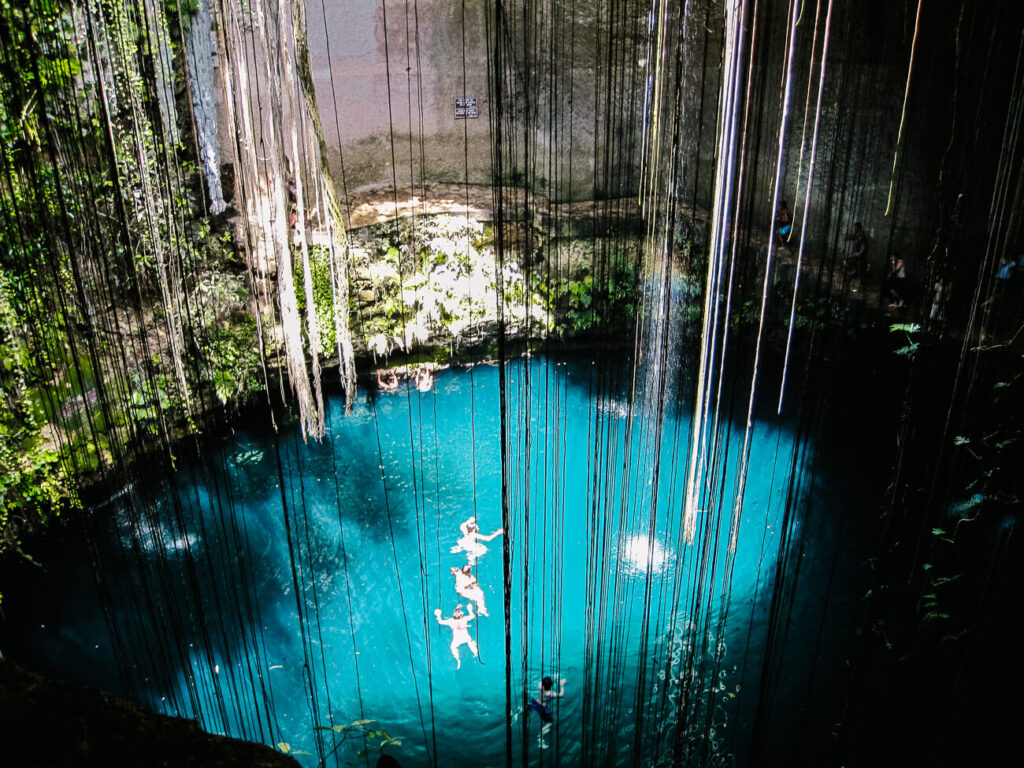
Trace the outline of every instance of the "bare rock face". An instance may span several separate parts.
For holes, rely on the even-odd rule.
[[[277,752],[268,746],[209,734],[201,730],[195,721],[149,713],[134,704],[82,685],[46,678],[26,670],[6,660],[0,660],[0,734],[5,764],[23,766],[111,766],[120,765],[211,768],[298,768],[299,764],[294,758]]]

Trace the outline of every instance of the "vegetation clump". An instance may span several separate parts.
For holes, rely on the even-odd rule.
[[[496,336],[499,319],[499,291],[506,336],[513,339],[548,337],[564,340],[602,331],[635,316],[639,293],[639,279],[635,259],[622,257],[627,248],[618,242],[608,244],[612,255],[595,263],[591,249],[584,255],[577,253],[586,244],[576,240],[545,243],[530,257],[506,255],[499,275],[491,225],[462,216],[443,214],[364,228],[352,234],[353,308],[357,349],[376,358],[419,349],[447,349],[450,355],[466,349],[486,350]]]

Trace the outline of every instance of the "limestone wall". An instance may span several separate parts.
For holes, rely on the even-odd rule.
[[[350,192],[381,185],[411,186],[422,181],[488,183],[492,181],[487,35],[494,33],[485,3],[436,0],[368,2],[361,0],[309,0],[307,7],[308,37],[312,71],[333,176]],[[587,199],[623,191],[612,188],[637,182],[617,170],[624,160],[632,162],[642,134],[643,61],[630,59],[625,70],[623,40],[640,33],[644,21],[638,4],[626,14],[611,19],[600,0],[581,0],[541,11],[527,24],[513,12],[502,30],[503,49],[513,73],[503,86],[516,97],[515,134],[530,136],[532,159],[523,151],[519,168],[504,170],[507,181],[514,174],[529,175],[538,191],[562,199]],[[454,115],[456,98],[476,98],[477,118],[459,119]]]
[[[650,3],[600,0],[527,4],[510,0],[500,38],[508,76],[502,86],[516,97],[507,102],[505,132],[517,138],[503,153],[502,179],[555,201],[627,197],[641,189],[641,168],[656,149],[664,170],[656,188],[666,189],[669,157],[677,158],[672,183],[680,202],[693,211],[708,210],[712,199],[722,59],[723,4],[709,0],[669,4],[661,60],[652,54],[648,37]],[[425,183],[493,183],[488,35],[495,35],[492,4],[476,0],[383,0],[307,0],[307,19],[312,71],[332,175],[343,194],[380,186],[417,190]],[[903,118],[904,94],[914,26],[913,4],[895,9],[881,25],[860,1],[835,6],[807,240],[819,254],[843,254],[852,222],[862,221],[870,239],[874,272],[884,271],[891,250],[922,261],[936,243],[935,231],[950,216],[937,216],[938,166],[950,138],[948,107],[952,93],[927,78],[928,62],[943,61],[949,14],[928,17],[917,55],[919,65]],[[741,210],[744,230],[765,241],[770,233],[785,59],[787,4],[760,5],[752,68],[753,87],[740,95],[751,100]],[[800,26],[780,195],[802,217],[822,40],[810,5]],[[476,98],[478,118],[456,119],[456,98]],[[664,82],[658,114],[651,86],[658,66]]]
[[[332,174],[352,191],[368,186],[418,183],[425,174],[436,181],[458,181],[466,178],[466,153],[471,182],[488,182],[490,150],[486,102],[487,82],[486,44],[482,4],[468,2],[464,24],[458,4],[443,0],[421,0],[415,6],[394,0],[382,4],[360,0],[312,1],[307,4],[308,39],[313,74]],[[480,114],[477,119],[455,120],[454,99],[465,95],[477,98]],[[463,74],[463,29],[465,33],[465,78]]]

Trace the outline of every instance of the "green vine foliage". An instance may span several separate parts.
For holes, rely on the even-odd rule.
[[[198,12],[199,8],[199,0],[164,0],[164,8],[168,18],[173,18],[180,14],[183,24],[187,24],[188,20]]]
[[[68,331],[67,318],[48,310],[73,283],[70,269],[53,244],[54,219],[63,212],[63,202],[53,165],[44,153],[49,133],[60,118],[44,111],[46,95],[68,87],[82,68],[65,42],[71,19],[59,3],[41,1],[27,4],[0,0],[0,253],[0,490],[0,548],[17,544],[18,530],[44,520],[76,502],[65,468],[49,434],[40,363],[66,351]],[[34,326],[35,333],[26,332],[29,325]]]
[[[319,332],[319,348],[314,352],[321,358],[329,357],[334,354],[337,341],[334,315],[335,307],[331,279],[331,267],[329,254],[325,248],[313,245],[309,250],[309,259],[313,291],[313,300]],[[294,278],[298,306],[305,319],[307,300],[305,293],[302,261],[301,256],[297,251],[293,254]]]
[[[573,336],[611,327],[618,322],[631,320],[635,313],[638,296],[637,276],[634,270],[617,258],[613,258],[611,267],[602,275],[595,276],[586,268],[579,268],[572,277],[549,277],[542,274],[532,274],[534,300],[550,308],[552,329],[562,336]]]
[[[353,264],[356,293],[352,300],[352,313],[359,317],[358,332],[368,350],[378,357],[418,345],[448,345],[453,349],[464,344],[481,344],[486,353],[487,337],[480,329],[495,326],[497,281],[492,232],[486,225],[447,215],[419,218],[414,229],[408,223],[396,222],[356,236]],[[551,269],[543,261],[530,270],[507,256],[501,280],[506,322],[510,333],[547,334],[560,338],[581,337],[605,332],[635,318],[639,294],[637,268],[632,259],[611,251],[595,271],[588,260],[575,259],[576,267],[566,267],[555,249],[550,249]],[[437,359],[445,359],[442,348]]]
[[[17,532],[76,504],[74,486],[80,479],[126,458],[134,448],[169,440],[195,427],[187,405],[235,401],[264,386],[252,296],[229,234],[213,231],[196,198],[198,168],[185,140],[178,146],[168,123],[177,107],[166,98],[174,83],[157,83],[157,76],[174,78],[165,65],[138,56],[141,49],[172,51],[174,30],[199,7],[194,0],[157,4],[159,18],[142,18],[129,0],[73,5],[62,0],[0,0],[0,352],[4,361],[0,374],[0,548],[16,542]]]
[[[8,522],[14,517],[23,520],[28,517],[45,521],[48,516],[59,512],[62,505],[74,499],[71,488],[56,451],[47,443],[42,434],[45,420],[38,396],[28,385],[32,364],[29,348],[19,339],[17,332],[18,317],[13,304],[9,276],[0,267],[0,396],[0,512],[0,534],[8,544]]]
[[[201,315],[192,331],[195,335],[194,347],[202,349],[205,362],[201,369],[201,383],[211,387],[218,401],[223,405],[243,401],[263,388],[260,355],[260,342],[257,322],[249,306],[250,296],[243,276],[224,271],[226,252],[219,261],[220,270],[207,270],[197,281],[191,293],[201,308]],[[270,322],[269,318],[264,318],[264,327]]]
[[[223,404],[243,401],[253,394],[262,390],[263,382],[260,369],[260,361],[256,344],[257,326],[254,318],[247,316],[238,322],[221,324],[211,331],[208,337],[208,349],[212,363],[211,382],[218,400]]]
[[[387,730],[369,727],[375,721],[371,719],[362,719],[348,724],[329,726],[317,726],[316,730],[332,732],[341,735],[341,741],[333,751],[339,751],[351,737],[362,743],[363,747],[355,756],[355,761],[361,761],[370,756],[371,752],[375,751],[382,755],[387,747],[402,747],[402,738],[391,736]],[[277,748],[286,753],[299,754],[286,743],[279,743]]]

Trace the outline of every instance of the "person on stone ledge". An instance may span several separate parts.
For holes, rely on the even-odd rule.
[[[863,279],[867,272],[867,239],[861,223],[856,222],[851,233],[846,236],[846,240],[850,243],[846,258],[847,274],[852,277]]]
[[[786,200],[782,200],[775,220],[775,224],[778,246],[786,247],[789,240],[792,229],[792,221],[793,215]]]
[[[463,614],[461,604],[456,606],[450,618],[442,618],[442,609],[437,609],[433,612],[439,625],[451,627],[453,633],[450,650],[457,662],[457,669],[461,668],[461,661],[459,649],[461,645],[466,644],[476,658],[478,655],[478,648],[476,643],[469,634],[469,623],[476,617],[471,603],[467,605],[468,614]]]
[[[986,309],[995,304],[1000,304],[1007,295],[1011,293],[1010,287],[1014,280],[1017,270],[1017,261],[1011,257],[1004,255],[1000,259],[995,278],[993,291],[989,298],[984,301],[981,306]]]
[[[1009,317],[1011,305],[1015,303],[1015,296],[1017,292],[1012,289],[1017,278],[1018,266],[1017,260],[1010,256],[1002,255],[995,276],[992,294],[981,304],[982,308],[989,311],[985,319],[985,333],[999,334],[1003,329]]]
[[[889,305],[890,308],[901,308],[905,305],[906,282],[906,270],[904,262],[898,253],[894,252],[891,257],[891,269],[889,277],[889,292],[893,300]]]
[[[929,317],[929,326],[931,330],[941,330],[946,320],[946,306],[948,301],[950,290],[949,283],[941,276],[936,278],[933,287],[933,297]]]
[[[487,552],[487,548],[483,546],[482,541],[490,541],[503,533],[503,529],[499,528],[490,535],[481,534],[474,515],[460,525],[461,536],[450,550],[452,554],[462,551],[466,552],[469,564],[473,565],[481,556]]]

